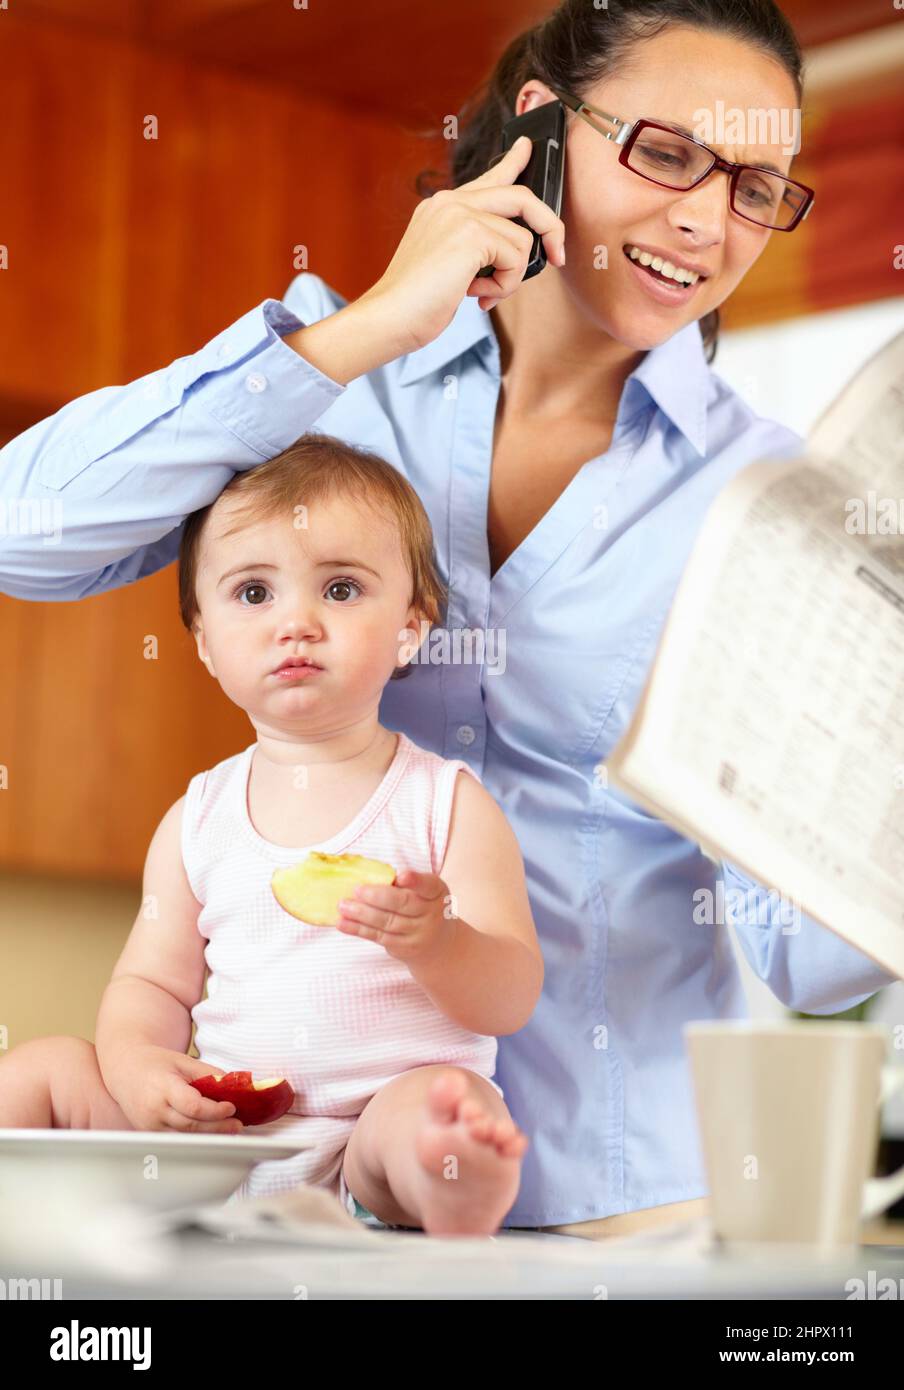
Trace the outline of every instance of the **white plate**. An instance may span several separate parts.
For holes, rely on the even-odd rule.
[[[70,1213],[82,1207],[123,1201],[158,1210],[168,1210],[191,1202],[225,1200],[241,1183],[256,1163],[288,1158],[310,1145],[271,1137],[162,1131],[112,1131],[15,1128],[0,1128],[0,1225],[25,1205]]]

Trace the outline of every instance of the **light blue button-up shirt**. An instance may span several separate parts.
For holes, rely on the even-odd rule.
[[[491,578],[486,511],[501,363],[491,319],[466,297],[446,330],[428,346],[340,386],[288,348],[279,336],[323,317],[346,303],[317,276],[305,272],[292,282],[283,302],[267,299],[199,350],[133,383],[91,392],[25,432],[1,450],[0,497],[4,512],[0,590],[27,600],[73,600],[134,581],[175,560],[183,517],[214,499],[233,473],[273,456],[312,426],[380,453],[413,483],[432,521],[439,569],[450,590],[443,651],[431,637],[408,679],[386,685],[380,720],[443,756],[467,760],[505,811],[520,841],[545,967],[544,992],[528,1025],[499,1041],[497,1074],[513,1116],[530,1136],[520,1193],[504,1224],[522,1226],[569,1223],[706,1195],[706,1186],[681,1027],[687,1020],[746,1016],[747,1006],[716,887],[745,891],[752,910],[733,913],[740,945],[755,971],[787,1006],[817,1013],[841,1011],[895,978],[822,926],[804,916],[798,927],[732,864],[717,865],[694,844],[607,787],[604,763],[635,707],[680,575],[708,505],[736,471],[762,455],[793,455],[803,442],[792,431],[759,416],[707,366],[696,322],[649,351],[625,383],[610,448],[582,466],[542,519]]]

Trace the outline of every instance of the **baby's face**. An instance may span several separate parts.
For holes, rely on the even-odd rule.
[[[395,526],[385,515],[345,497],[330,498],[308,507],[305,526],[295,526],[292,516],[249,524],[228,537],[222,534],[241,519],[241,507],[229,496],[212,508],[202,537],[196,588],[200,617],[195,633],[199,655],[231,700],[246,711],[257,728],[318,735],[372,714],[388,680],[421,635],[417,610],[410,605],[411,581]],[[309,657],[320,669],[301,675],[276,674],[288,658]]]

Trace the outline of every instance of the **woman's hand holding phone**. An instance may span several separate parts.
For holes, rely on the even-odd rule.
[[[564,263],[564,225],[562,219],[526,186],[514,182],[530,160],[532,141],[524,135],[496,164],[479,176],[453,190],[440,190],[417,206],[404,235],[383,276],[364,297],[380,297],[385,305],[390,303],[411,337],[409,352],[432,341],[449,325],[464,296],[477,297],[481,308],[488,308],[513,293],[522,281],[533,243],[533,230],[542,236],[547,256],[554,265]],[[486,266],[495,266],[494,275],[478,279],[476,273]],[[529,225],[523,228],[511,220],[520,216]]]
[[[419,203],[384,274],[365,294],[332,315],[285,336],[285,341],[321,371],[340,384],[429,344],[448,326],[465,296],[477,297],[483,309],[514,293],[522,281],[532,249],[534,231],[542,236],[547,257],[552,264],[564,264],[564,223],[550,207],[517,179],[529,162],[533,142],[522,136],[487,172],[453,190],[441,190]],[[493,275],[478,279],[478,272],[485,266],[496,267]],[[528,226],[522,227],[511,220],[520,216]]]

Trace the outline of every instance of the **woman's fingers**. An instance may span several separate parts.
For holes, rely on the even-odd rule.
[[[492,275],[476,275],[465,292],[470,296],[478,296],[482,307],[484,298],[494,303],[516,291],[522,281],[532,251],[534,231],[539,231],[541,227],[522,227],[502,216],[487,216],[488,236],[492,247],[491,258],[488,263],[494,267]],[[557,265],[564,262],[563,241],[554,225],[543,238],[547,258]],[[531,212],[530,204],[518,199],[515,205]],[[539,223],[548,225],[545,218],[538,216],[534,219]],[[550,213],[545,204],[539,204]]]
[[[492,160],[487,170],[461,187],[468,188],[490,182],[509,182],[528,165],[534,142],[527,136],[522,134],[509,149]]]
[[[506,219],[480,214],[480,220],[486,225],[488,246],[492,247],[492,259],[488,262],[495,268],[492,276],[475,276],[466,291],[467,295],[477,294],[495,299],[512,294],[522,282],[533,244],[533,233],[529,228],[521,227]]]
[[[533,144],[527,137],[520,137],[502,159],[483,174],[456,190],[459,195],[468,196],[477,194],[482,206],[507,218],[521,217],[533,231],[541,235],[548,259],[557,264],[564,264],[564,222],[554,211],[524,184],[513,182],[528,164]],[[489,189],[489,202],[486,196]]]
[[[463,186],[455,192],[468,204],[473,205],[476,209],[509,219],[521,217],[532,230],[541,234],[546,244],[549,237],[548,249],[564,246],[564,223],[551,207],[530,190],[526,185],[516,184],[494,187],[488,186],[481,188],[472,183]]]

